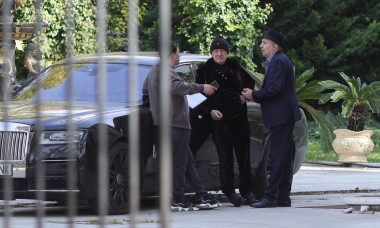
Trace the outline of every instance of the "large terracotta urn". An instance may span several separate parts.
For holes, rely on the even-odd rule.
[[[345,163],[360,163],[367,162],[366,156],[373,150],[374,144],[371,139],[371,137],[375,132],[371,130],[365,130],[357,132],[346,129],[338,129],[333,132],[336,136],[336,137],[332,144],[334,149],[336,153],[340,155],[338,162]]]

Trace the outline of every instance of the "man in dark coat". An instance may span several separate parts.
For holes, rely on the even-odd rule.
[[[212,43],[210,49],[212,57],[205,64],[200,64],[197,70],[196,82],[201,84],[213,84],[219,86],[218,90],[206,100],[196,112],[205,119],[211,119],[211,133],[218,153],[219,161],[219,170],[221,186],[223,192],[234,206],[238,207],[244,203],[249,205],[256,201],[252,193],[252,179],[250,165],[250,131],[247,116],[247,107],[245,98],[241,95],[242,89],[246,87],[254,89],[254,81],[242,68],[236,59],[227,57],[229,50],[228,41],[218,36]],[[236,194],[234,182],[234,151],[236,156],[239,167],[240,187],[240,196]]]
[[[291,207],[291,201],[289,195],[291,190],[293,161],[295,146],[292,138],[295,122],[301,118],[295,90],[295,80],[293,67],[291,62],[282,50],[284,46],[284,39],[283,33],[270,29],[263,38],[260,46],[263,56],[267,57],[265,76],[262,88],[256,92],[248,88],[244,90],[243,94],[245,98],[249,99],[261,104],[262,119],[265,126],[271,127],[270,164],[270,182],[266,190],[262,199],[258,202],[250,205],[257,208],[274,207]]]

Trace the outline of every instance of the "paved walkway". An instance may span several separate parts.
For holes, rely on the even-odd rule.
[[[307,192],[330,191],[355,190],[380,190],[380,163],[355,165],[348,167],[341,166],[339,163],[325,163],[326,165],[305,163],[294,177],[292,189],[293,193]],[[379,168],[372,168],[377,167]]]
[[[292,208],[272,208],[258,209],[247,206],[236,208],[230,203],[224,203],[222,207],[214,210],[190,212],[179,212],[170,214],[170,227],[199,228],[203,227],[228,228],[232,227],[243,228],[247,227],[294,228],[303,227],[356,228],[360,227],[380,228],[380,212],[362,212],[344,213],[346,199],[374,196],[380,196],[380,164],[370,164],[371,168],[363,164],[350,167],[342,167],[339,163],[313,164],[305,163],[294,177],[292,195]],[[151,207],[144,207],[138,217],[138,223],[135,227],[160,227],[160,217],[158,209]],[[35,217],[34,213],[16,213],[11,219],[11,228],[28,227],[38,227]],[[43,218],[43,227],[54,228],[69,227],[66,217],[62,217],[62,210],[57,212],[49,212],[47,216]],[[85,228],[97,227],[88,223],[99,221],[98,217],[92,215],[85,211],[81,211],[79,216],[75,217],[74,227]],[[129,227],[130,215],[121,216],[106,216],[106,222],[119,224],[109,224],[105,227]],[[0,216],[0,227],[3,227],[3,216]]]

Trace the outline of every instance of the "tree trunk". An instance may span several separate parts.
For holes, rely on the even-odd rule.
[[[348,118],[348,122],[347,129],[354,131],[360,131],[364,130],[365,121],[366,115],[364,103],[358,103],[356,104],[355,104],[353,109],[352,112]]]

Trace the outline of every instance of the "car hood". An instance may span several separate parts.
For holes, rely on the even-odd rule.
[[[64,101],[41,101],[38,106],[35,102],[16,101],[12,101],[7,104],[6,110],[2,104],[0,110],[1,112],[0,121],[7,121],[27,124],[34,126],[39,116],[42,124],[46,127],[56,127],[60,125],[63,126],[68,123],[68,117],[71,113],[73,123],[78,124],[91,120],[92,123],[100,123],[100,113],[97,102],[89,102],[77,101],[73,102],[70,109],[68,109],[68,102]],[[132,110],[131,108],[127,108],[125,103],[106,103],[105,110],[103,113],[103,122],[109,124],[113,125],[112,122],[113,118],[123,115],[128,115]],[[4,115],[5,109],[8,115]]]

